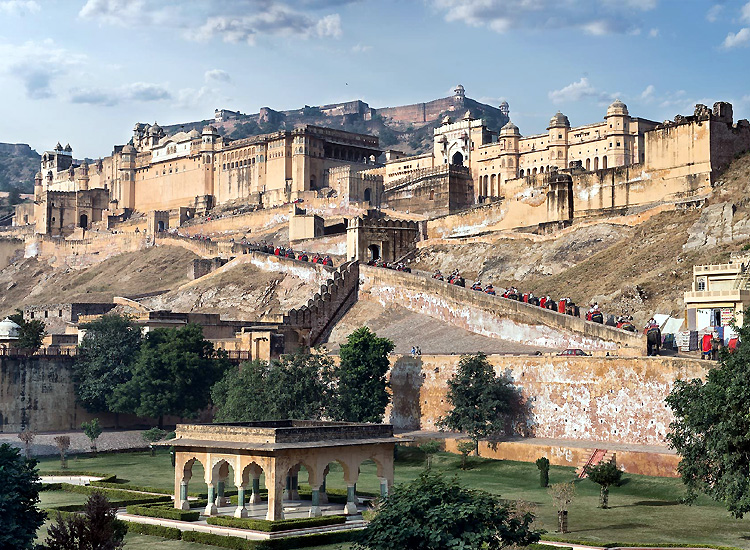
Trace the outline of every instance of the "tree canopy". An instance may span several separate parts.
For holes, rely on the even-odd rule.
[[[601,486],[600,495],[600,508],[608,508],[608,503],[609,487],[620,483],[623,472],[617,466],[615,462],[611,461],[605,461],[596,465],[586,467],[586,474],[591,481]]]
[[[102,492],[96,491],[91,494],[86,503],[83,514],[72,514],[64,518],[58,513],[56,520],[49,528],[45,549],[50,550],[119,550],[124,546],[123,540],[128,528],[121,520],[116,520],[116,509],[112,506]]]
[[[33,549],[37,530],[44,522],[45,515],[38,507],[41,484],[38,472],[35,468],[37,461],[24,459],[18,450],[4,442],[0,447],[0,522],[3,526],[0,530],[0,548]]]
[[[331,397],[329,415],[334,420],[357,422],[381,422],[390,399],[386,377],[390,364],[388,355],[395,347],[391,340],[378,337],[366,327],[361,327],[349,335],[345,344],[340,347],[340,364],[333,369],[335,389]]]
[[[326,397],[332,362],[327,356],[315,353],[311,354],[300,352],[269,363],[257,361],[243,364],[239,369],[230,369],[212,389],[212,400],[216,407],[215,420],[221,422],[291,419],[320,419],[323,415],[326,403]]]
[[[88,412],[104,412],[113,410],[112,403],[113,394],[116,387],[129,381],[132,376],[132,366],[137,356],[141,342],[141,330],[129,317],[115,314],[108,314],[82,326],[86,332],[81,342],[73,369],[76,393],[79,401]]]
[[[515,388],[507,377],[497,377],[485,354],[479,353],[472,355],[462,356],[458,364],[457,372],[448,382],[448,400],[452,407],[446,416],[441,418],[438,423],[440,427],[469,434],[474,441],[504,433],[510,430],[512,422],[522,411],[523,401],[519,391]]]
[[[678,469],[688,489],[688,498],[693,498],[700,492],[725,503],[732,515],[739,518],[750,511],[750,397],[750,338],[750,315],[748,321],[743,327],[737,329],[742,343],[733,354],[722,350],[719,365],[708,372],[705,382],[699,379],[677,381],[666,401],[675,416],[667,436],[670,445],[682,457]]]
[[[391,494],[386,497],[374,518],[363,532],[356,548],[374,550],[429,550],[437,548],[456,548],[497,550],[512,545],[526,545],[539,540],[540,534],[532,529],[533,516],[529,513],[521,514],[495,496],[483,491],[466,489],[458,485],[456,479],[448,480],[438,474],[427,471],[411,482],[396,486]]]
[[[9,316],[10,320],[19,325],[19,337],[16,344],[20,348],[34,351],[38,350],[41,346],[46,333],[46,327],[43,321],[37,319],[25,320],[21,310],[17,310],[15,313]]]
[[[111,402],[114,412],[130,413],[162,419],[163,415],[193,416],[210,403],[210,389],[222,376],[229,366],[224,354],[216,351],[211,343],[203,338],[202,328],[194,323],[178,329],[154,329],[143,340],[137,357],[132,367],[132,376],[128,381],[115,387]]]

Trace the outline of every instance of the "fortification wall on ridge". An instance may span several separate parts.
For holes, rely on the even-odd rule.
[[[478,334],[531,345],[556,349],[575,348],[616,353],[622,356],[645,356],[645,339],[642,335],[587,321],[580,318],[562,314],[520,302],[474,291],[422,276],[363,265],[360,269],[360,299],[374,301],[383,305],[396,304],[413,311],[428,315]]]

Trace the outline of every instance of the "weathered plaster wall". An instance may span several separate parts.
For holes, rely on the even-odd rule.
[[[363,265],[360,269],[360,299],[375,301],[383,305],[396,304],[411,310],[431,316],[482,335],[537,346],[559,349],[571,347],[600,351],[608,351],[631,356],[645,355],[645,340],[641,335],[586,321],[580,318],[561,314],[523,303],[473,291],[421,276]]]
[[[698,360],[666,358],[567,357],[551,356],[505,356],[491,355],[489,360],[498,375],[507,374],[522,391],[530,406],[528,424],[535,437],[645,445],[665,445],[665,436],[673,417],[664,400],[678,379],[703,378],[709,364]],[[390,378],[393,394],[393,404],[388,413],[389,420],[398,429],[436,430],[436,421],[448,411],[447,382],[456,372],[459,356],[398,356],[393,358]]]
[[[23,258],[25,245],[23,240],[15,238],[0,238],[0,269],[4,268],[17,259]]]

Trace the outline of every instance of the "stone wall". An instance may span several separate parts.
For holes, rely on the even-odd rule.
[[[144,426],[148,427],[156,425],[153,419],[141,418],[130,415],[118,415],[103,413],[92,414],[87,412],[76,403],[72,378],[72,357],[28,357],[0,356],[0,432],[16,433],[24,430],[39,431],[63,431],[80,429],[81,423],[97,417],[104,428]],[[164,420],[169,424],[176,422],[176,418],[170,417]]]
[[[25,245],[23,240],[11,237],[12,238],[0,238],[0,269],[3,269],[15,261],[23,258]]]
[[[474,188],[472,179],[468,168],[448,164],[435,167],[414,170],[404,177],[389,183],[384,192],[383,203],[386,208],[413,213],[418,213],[431,216],[442,215],[471,206],[474,201]]]
[[[360,266],[360,299],[374,301],[383,305],[394,304],[433,317],[478,334],[526,344],[562,350],[569,347],[614,353],[624,356],[645,355],[645,338],[640,335],[555,312],[524,303],[474,291],[422,276],[369,266]]]
[[[530,356],[505,356],[493,355],[488,358],[498,375],[506,374],[523,393],[529,404],[528,426],[534,437],[644,445],[665,445],[665,436],[674,417],[664,401],[678,379],[704,378],[711,363],[697,360],[661,357],[647,358]],[[394,401],[385,418],[398,429],[436,430],[436,421],[450,409],[447,399],[447,382],[456,372],[459,356],[402,356],[392,356],[390,379]]]
[[[189,280],[194,280],[204,276],[214,271],[227,263],[227,259],[217,258],[210,259],[195,259],[188,269],[188,273],[187,275]]]

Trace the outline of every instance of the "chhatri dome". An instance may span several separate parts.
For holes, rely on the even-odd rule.
[[[513,122],[509,121],[506,125],[501,128],[501,135],[520,135],[519,133],[519,129]]]
[[[0,340],[18,339],[19,336],[20,326],[6,317],[3,321],[0,322]]]
[[[570,123],[568,117],[564,115],[559,111],[550,119],[550,128],[559,127],[570,127]]]
[[[623,102],[618,99],[616,99],[608,108],[606,116],[628,116],[629,114],[627,106]]]

